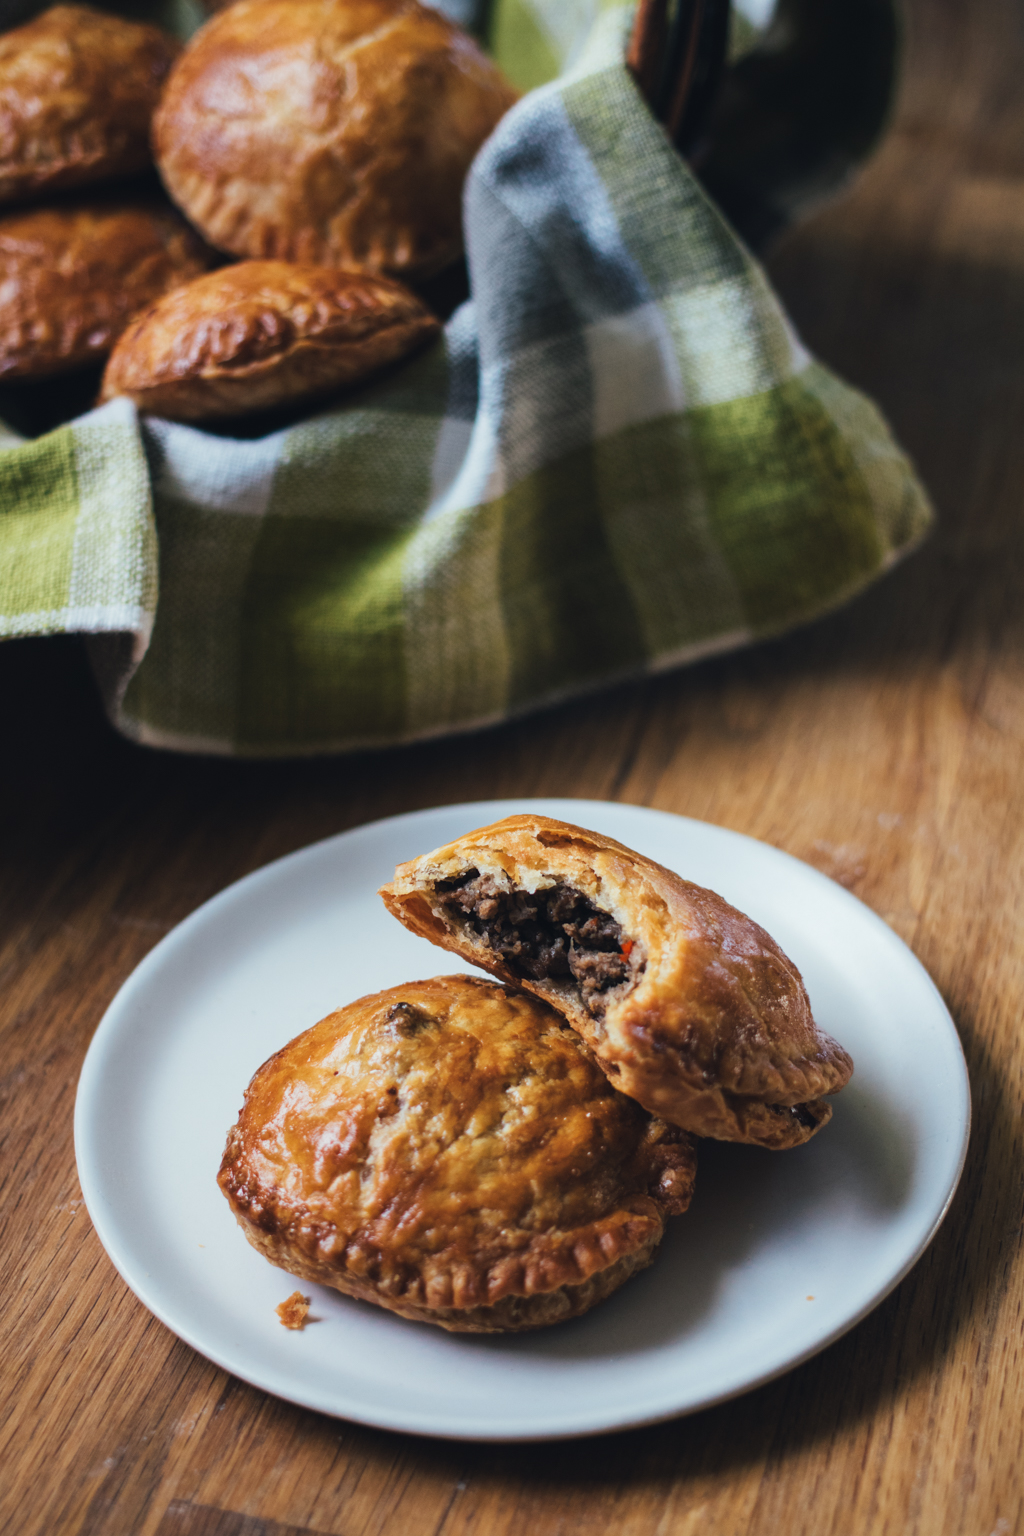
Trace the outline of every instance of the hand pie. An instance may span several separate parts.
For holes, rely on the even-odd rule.
[[[850,1056],[815,1026],[799,971],[766,932],[719,897],[597,833],[533,814],[508,818],[398,867],[394,881],[380,891],[390,911],[410,929],[482,968],[551,1002],[583,1037],[614,1084],[654,1114],[699,1135],[784,1149],[805,1142],[832,1114],[821,1096],[838,1092],[853,1072]]]
[[[153,124],[156,156],[168,192],[213,245],[240,256],[272,257],[421,277],[439,270],[461,254],[461,190],[469,163],[517,94],[471,39],[438,12],[409,0],[239,0],[206,23],[188,44],[172,73]]]
[[[164,297],[131,324],[114,350],[104,375],[101,399],[127,394],[145,411],[182,422],[236,416],[322,394],[354,382],[397,359],[437,333],[440,324],[409,289],[385,277],[275,261],[247,261],[211,273]]]
[[[218,1180],[249,1242],[280,1268],[408,1317],[467,1332],[515,1331],[552,1324],[583,1313],[652,1261],[668,1215],[686,1210],[696,1169],[693,1143],[685,1133],[647,1116],[633,1101],[614,1091],[563,1019],[539,1000],[480,978],[450,976],[393,987],[333,1013],[278,1052],[254,1076],[224,1154]]]
[[[94,198],[88,202],[9,213],[0,218],[0,381],[47,377],[103,360],[133,314],[162,294],[205,271],[214,255],[171,207],[160,201],[130,204]]]
[[[150,133],[152,115],[179,43],[160,29],[78,6],[64,5],[52,8],[25,25],[0,35],[0,203],[134,173],[151,164]]]

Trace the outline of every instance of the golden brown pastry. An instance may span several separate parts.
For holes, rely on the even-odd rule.
[[[515,98],[515,91],[469,37],[437,12],[410,0],[239,0],[198,30],[174,68],[154,121],[155,156],[170,194],[213,245],[240,256],[282,258],[405,275],[427,276],[459,256],[462,248],[461,189],[470,160]]]
[[[148,412],[183,422],[235,416],[320,395],[357,381],[402,356],[439,332],[439,322],[404,285],[379,276],[276,261],[248,261],[213,272],[164,297],[131,324],[115,348],[104,374],[101,400],[124,394]]]
[[[272,1262],[305,1280],[319,1282],[416,1320],[433,1322],[453,1331],[488,1332],[536,1328],[581,1314],[651,1262],[669,1214],[684,1211],[691,1197],[695,1168],[694,1144],[686,1134],[646,1115],[633,1101],[614,1091],[562,1017],[534,998],[478,977],[452,976],[406,984],[359,1000],[322,1020],[271,1058],[254,1076],[224,1154],[218,1180],[248,1240]]]
[[[852,1073],[852,1060],[840,1046],[816,1027],[799,971],[763,929],[709,890],[698,887],[603,835],[534,814],[508,818],[398,867],[394,881],[380,891],[390,911],[415,933],[554,1004],[587,1042],[616,1086],[654,1114],[699,1135],[784,1149],[805,1142],[832,1114],[821,1096],[838,1092]]]
[[[0,203],[137,172],[150,163],[150,125],[162,86],[180,45],[173,37],[154,26],[135,23],[81,6],[56,6],[25,25],[0,35]]]
[[[0,218],[0,380],[45,377],[103,360],[133,314],[159,296],[204,271],[215,257],[173,209],[161,202],[126,204],[97,198],[87,203],[10,213]]]

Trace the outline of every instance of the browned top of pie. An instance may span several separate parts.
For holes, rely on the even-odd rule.
[[[149,137],[152,115],[172,61],[180,46],[174,38],[156,27],[106,15],[81,6],[55,6],[27,24],[0,35],[0,203],[136,172],[150,163]]]
[[[269,1235],[268,1256],[325,1279],[324,1266],[373,1286],[394,1301],[403,1297],[434,1308],[492,1305],[510,1295],[530,1296],[578,1283],[659,1237],[667,1213],[685,1209],[693,1186],[694,1148],[686,1134],[649,1118],[634,1102],[613,1090],[577,1037],[539,1000],[476,977],[452,976],[398,986],[343,1007],[294,1040],[256,1072],[225,1150],[219,1181],[239,1217]]]
[[[245,261],[205,275],[161,299],[131,324],[113,352],[104,376],[102,399],[127,394],[146,410],[184,420],[245,413],[356,382],[408,352],[439,331],[439,322],[408,287],[380,276],[277,261]]]
[[[515,97],[515,91],[471,39],[439,13],[412,0],[239,0],[205,24],[187,46],[173,71],[153,125],[159,169],[172,196],[214,245],[238,255],[294,259],[401,274],[436,271],[461,253],[461,189],[471,159]]]
[[[214,256],[174,209],[161,200],[126,203],[96,196],[85,202],[9,213],[0,218],[0,377],[4,379],[43,377],[102,360],[133,315],[160,295],[206,270]]]

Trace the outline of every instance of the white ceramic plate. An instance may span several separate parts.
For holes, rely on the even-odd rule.
[[[822,1349],[876,1305],[918,1260],[944,1216],[962,1169],[969,1127],[969,1088],[959,1041],[941,997],[912,953],[867,907],[818,872],[776,849],[721,828],[626,804],[554,800],[465,804],[427,810],[356,829],[271,864],[222,892],[170,933],[135,970],[106,1013],[84,1062],[76,1108],[76,1148],[82,1189],[99,1237],[129,1287],[170,1329],[217,1364],[260,1388],[313,1409],[392,1429],[471,1439],[522,1439],[594,1433],[696,1410],[762,1383]],[[857,1069],[826,1130],[802,1149],[781,1153],[703,1142],[692,1210],[671,1224],[657,1263],[582,1320],[511,1338],[450,1335],[313,1286],[313,1324],[300,1333],[282,1329],[273,1310],[294,1284],[248,1246],[214,1180],[224,1141],[252,1072],[278,1047],[337,1006],[377,989],[459,968],[456,960],[403,930],[374,894],[396,865],[494,819],[529,808],[603,831],[725,896],[768,929],[802,969],[818,1021],[852,1052]]]

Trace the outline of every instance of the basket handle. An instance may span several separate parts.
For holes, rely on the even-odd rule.
[[[640,0],[625,61],[656,119],[663,123],[674,145],[685,155],[692,153],[699,140],[715,98],[725,63],[729,23],[729,0]]]

